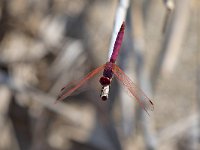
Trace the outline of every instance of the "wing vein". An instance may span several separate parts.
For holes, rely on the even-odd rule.
[[[114,63],[113,72],[114,74],[118,80],[119,81],[125,86],[136,99],[137,101],[144,110],[149,114],[149,110],[151,110],[151,112],[154,108],[153,103],[145,94],[141,89],[137,87],[125,73],[115,64]]]
[[[85,83],[86,83],[86,81],[93,77],[93,76],[97,74],[104,69],[105,65],[105,64],[97,68],[91,72],[82,79],[80,80],[78,84],[77,84],[72,88],[66,91],[65,92],[65,88],[67,88],[67,86],[65,86],[62,88],[60,93],[57,98],[56,102],[62,100],[63,100],[71,94]]]

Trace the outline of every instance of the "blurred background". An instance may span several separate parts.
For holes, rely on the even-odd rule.
[[[128,7],[124,6],[122,0],[21,0],[0,0],[0,132],[0,150],[130,150],[134,149],[143,150],[200,150],[200,144],[200,66],[200,30],[200,2],[196,0],[132,0],[128,3]],[[116,11],[120,6],[127,11],[126,22],[126,30],[119,58],[117,63],[127,74],[154,102],[154,110],[149,117],[122,85],[114,79],[111,88],[109,101],[101,101],[99,97],[101,89],[98,81],[100,74],[93,78],[85,84],[63,102],[54,104],[61,87],[68,83],[72,86],[78,83],[80,79],[88,73],[108,60],[108,51],[116,15]]]

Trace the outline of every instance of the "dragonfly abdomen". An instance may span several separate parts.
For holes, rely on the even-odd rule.
[[[115,63],[116,60],[118,56],[119,52],[122,42],[124,34],[125,27],[125,23],[123,21],[123,24],[122,24],[119,32],[118,33],[116,40],[114,44],[113,52],[110,59],[110,62]]]

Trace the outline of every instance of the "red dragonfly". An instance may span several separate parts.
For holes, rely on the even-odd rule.
[[[150,110],[152,111],[154,107],[153,102],[147,97],[143,91],[134,84],[131,80],[115,63],[118,56],[119,52],[122,42],[124,34],[125,27],[125,23],[123,22],[119,31],[116,39],[111,57],[109,61],[110,62],[108,62],[97,68],[91,72],[81,80],[80,81],[78,84],[73,87],[69,89],[68,90],[68,85],[64,86],[61,90],[59,95],[58,96],[57,101],[63,100],[79,88],[90,79],[101,71],[103,71],[103,75],[100,79],[99,81],[102,86],[101,94],[100,96],[103,101],[107,100],[108,98],[109,91],[109,87],[111,84],[111,80],[112,82],[113,75],[123,84],[136,99],[137,101],[145,111],[149,114],[148,111]]]

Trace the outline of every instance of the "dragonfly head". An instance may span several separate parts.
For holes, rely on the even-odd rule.
[[[102,76],[99,81],[102,86],[107,86],[111,84],[111,79],[107,77]]]
[[[101,96],[101,98],[104,102],[105,101],[108,99],[108,96]]]

